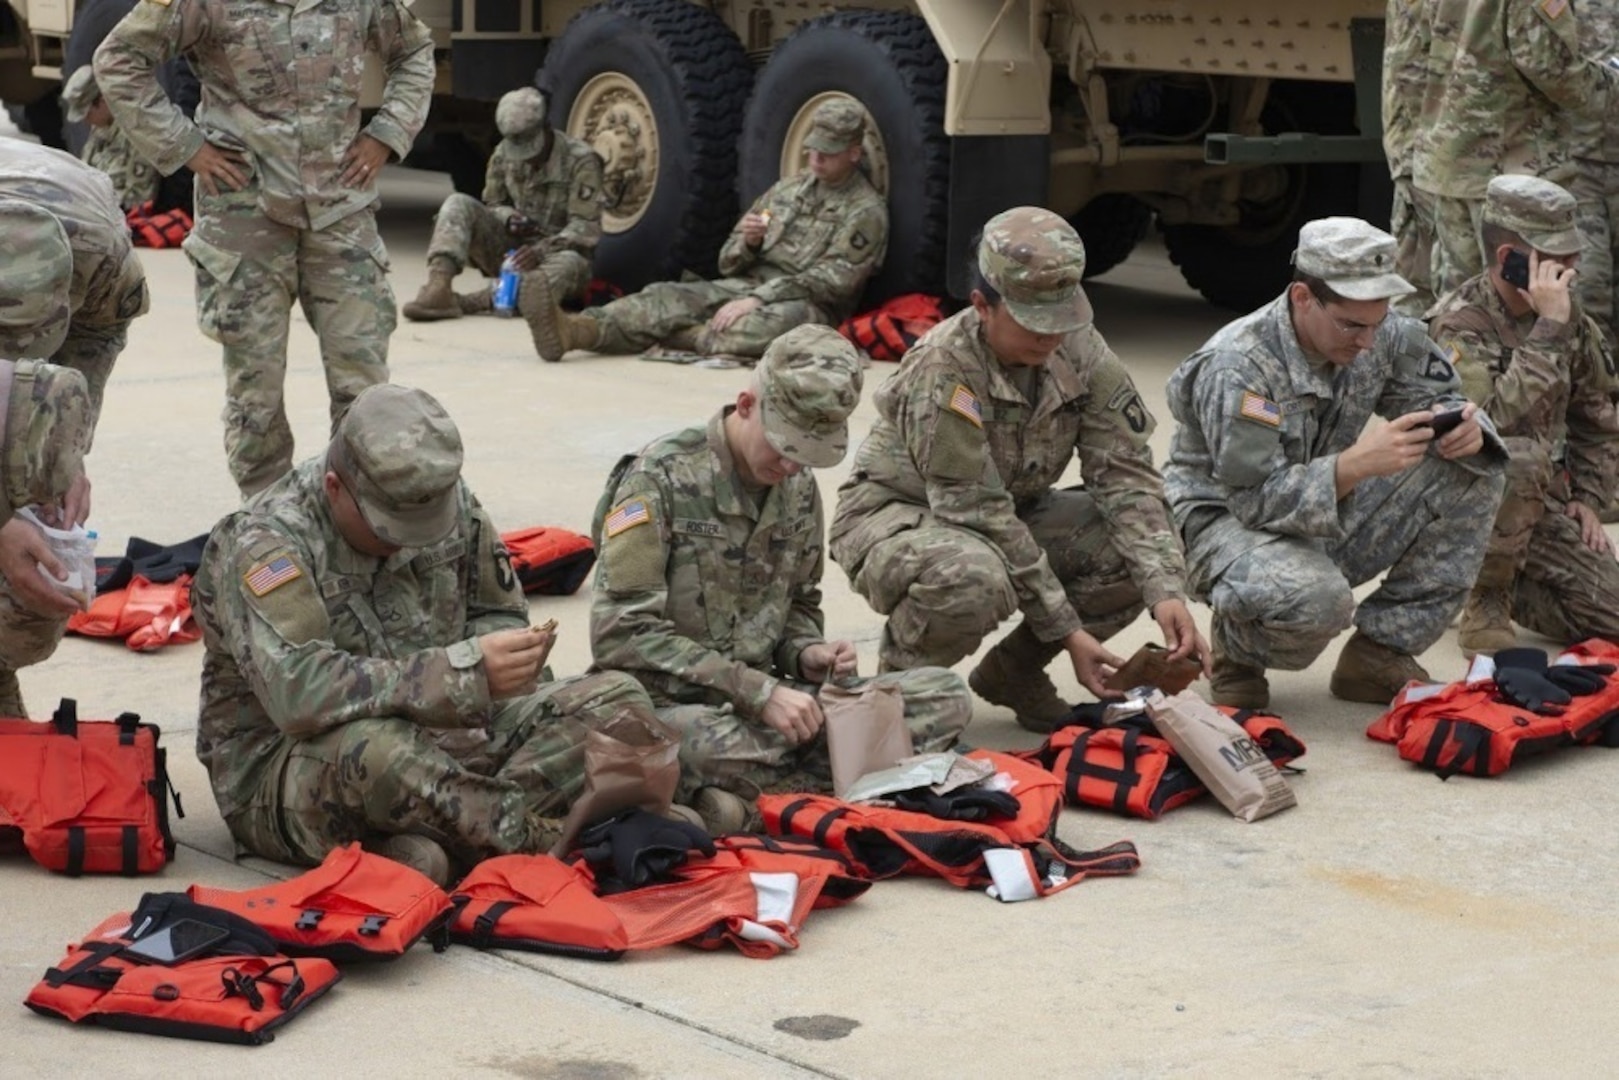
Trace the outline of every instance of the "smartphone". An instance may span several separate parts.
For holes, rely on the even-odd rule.
[[[1436,411],[1430,425],[1433,430],[1435,440],[1441,438],[1459,426],[1463,419],[1464,410],[1460,408],[1455,408],[1444,410]]]
[[[138,938],[124,947],[123,952],[156,964],[173,965],[203,953],[228,938],[230,934],[226,929],[194,919],[182,918]]]
[[[1529,288],[1529,273],[1530,267],[1528,255],[1521,251],[1514,249],[1507,253],[1502,266],[1502,277],[1504,281],[1518,288],[1525,289]]]

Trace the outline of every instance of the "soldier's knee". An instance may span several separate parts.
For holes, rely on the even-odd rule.
[[[1318,633],[1324,642],[1352,625],[1356,605],[1351,588],[1343,578],[1323,576],[1300,584],[1293,594],[1284,598],[1265,621],[1273,626],[1284,626],[1289,633]]]
[[[925,597],[928,609],[944,618],[979,624],[986,631],[993,628],[1017,610],[1017,598],[1003,561],[988,549],[964,548],[945,558],[928,560],[910,591],[913,600]]]
[[[469,195],[457,192],[448,196],[441,205],[437,218],[443,220],[470,220],[477,211],[483,209],[483,204],[477,199]]]
[[[337,764],[342,781],[349,784],[364,784],[393,774],[403,761],[443,756],[419,726],[408,720],[393,718],[358,719],[342,726],[337,748]]]

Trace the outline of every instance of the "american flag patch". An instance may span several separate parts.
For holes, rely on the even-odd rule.
[[[271,560],[256,567],[244,575],[244,581],[249,590],[257,597],[262,597],[284,584],[302,576],[302,572],[287,554],[281,554]]]
[[[1244,391],[1240,411],[1242,417],[1257,421],[1278,428],[1281,423],[1281,411],[1276,403],[1250,391]]]
[[[983,425],[980,403],[973,393],[962,384],[957,384],[952,392],[948,405],[950,409],[968,420],[981,429]]]
[[[636,499],[623,504],[610,513],[605,520],[604,527],[606,536],[610,538],[636,526],[650,522],[650,514],[647,504],[642,500]]]

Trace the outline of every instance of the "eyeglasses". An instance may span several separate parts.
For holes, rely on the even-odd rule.
[[[1330,322],[1344,335],[1351,338],[1356,338],[1368,333],[1375,334],[1387,320],[1387,314],[1375,323],[1365,323],[1348,320],[1339,319],[1330,312],[1323,301],[1311,294],[1312,298],[1327,316]]]

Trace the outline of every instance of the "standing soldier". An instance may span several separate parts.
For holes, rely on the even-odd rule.
[[[1309,221],[1300,232],[1294,280],[1277,300],[1222,329],[1177,368],[1166,389],[1177,427],[1164,473],[1166,491],[1186,545],[1194,589],[1214,608],[1212,698],[1219,705],[1261,709],[1270,702],[1266,669],[1302,670],[1351,622],[1358,628],[1340,655],[1329,688],[1338,698],[1385,705],[1407,681],[1429,677],[1414,657],[1434,644],[1460,609],[1477,574],[1500,499],[1504,453],[1487,417],[1463,397],[1452,365],[1427,337],[1420,322],[1390,313],[1390,299],[1412,288],[1394,272],[1395,239],[1357,218]],[[1435,437],[1435,412],[1461,409],[1455,429]],[[1384,582],[1358,608],[1351,589],[1381,574]],[[1367,428],[1374,411],[1390,422]]]
[[[1434,238],[1433,198],[1412,183],[1413,163],[1418,145],[1428,134],[1420,115],[1430,76],[1430,35],[1436,0],[1389,0],[1384,35],[1385,44],[1382,97],[1383,143],[1393,185],[1391,230],[1398,240],[1396,271],[1415,287],[1411,294],[1396,299],[1392,305],[1399,313],[1419,318],[1435,300],[1431,285]]]
[[[387,280],[387,255],[375,222],[376,174],[389,159],[404,156],[425,119],[434,78],[430,32],[399,0],[333,0],[245,5],[226,0],[145,0],[111,31],[95,55],[95,77],[118,122],[142,154],[166,175],[188,164],[197,178],[196,225],[183,246],[196,268],[199,324],[205,334],[221,343],[226,378],[225,447],[232,475],[244,497],[263,489],[292,468],[294,446],[283,397],[291,307],[297,300],[320,341],[334,426],[360,389],[387,380],[387,342],[396,324],[395,300]],[[204,90],[195,124],[166,98],[154,75],[159,65],[182,52],[188,56]],[[381,57],[387,77],[381,107],[361,130],[360,92],[367,52]]]
[[[1479,575],[1462,615],[1458,641],[1465,654],[1494,653],[1516,645],[1511,620],[1567,644],[1593,636],[1619,640],[1619,562],[1597,516],[1613,495],[1619,459],[1619,421],[1613,401],[1613,361],[1596,322],[1583,314],[1572,290],[1582,252],[1574,196],[1553,182],[1516,174],[1492,179],[1485,199],[1483,241],[1490,254],[1490,269],[1440,300],[1429,319],[1430,336],[1450,353],[1467,395],[1489,413],[1511,453],[1506,490]],[[1504,266],[1515,257],[1527,268],[1525,286],[1506,281]]]
[[[870,275],[881,265],[887,242],[887,212],[884,200],[859,168],[866,116],[857,104],[837,99],[818,106],[805,144],[809,151],[809,171],[779,181],[763,194],[737,224],[719,256],[720,281],[653,284],[640,292],[579,315],[564,315],[550,296],[543,276],[531,275],[524,280],[520,303],[541,358],[554,362],[572,348],[609,353],[632,353],[656,344],[705,352],[757,357],[779,334],[804,323],[835,325],[851,314]]]
[[[1155,425],[1124,367],[1097,332],[1083,288],[1084,248],[1073,228],[1057,214],[1028,206],[1000,213],[985,225],[975,261],[972,306],[927,333],[877,395],[879,420],[863,443],[840,493],[831,531],[831,551],[856,589],[886,618],[880,655],[885,670],[954,665],[1016,610],[1024,618],[972,671],[969,685],[985,700],[1011,708],[1022,727],[1046,732],[1069,711],[1044,669],[1059,652],[1067,652],[1079,682],[1101,696],[1108,668],[1122,662],[1100,644],[1148,609],[1176,657],[1208,655],[1185,603],[1184,562],[1147,443]],[[1078,490],[1054,488],[1077,455],[1086,481]]]
[[[496,124],[503,137],[488,163],[482,202],[460,193],[450,195],[440,208],[428,249],[429,278],[415,299],[402,307],[407,320],[428,321],[492,311],[490,288],[454,295],[449,285],[469,262],[489,278],[498,274],[507,251],[515,248],[514,264],[521,272],[542,274],[551,296],[564,301],[582,297],[591,277],[591,257],[600,238],[602,162],[588,145],[557,130],[548,122],[546,96],[527,86],[504,95],[497,106]]]
[[[828,680],[858,686],[854,645],[825,639],[820,583],[824,567],[822,502],[811,467],[833,467],[847,453],[847,417],[859,403],[862,368],[853,347],[829,327],[801,327],[784,334],[768,347],[748,388],[706,424],[666,436],[618,463],[597,506],[596,526],[601,551],[592,616],[592,647],[596,666],[632,673],[645,685],[663,719],[681,733],[682,789],[713,832],[735,831],[753,823],[739,792],[829,790],[831,774],[817,689]],[[876,682],[899,688],[917,752],[947,750],[971,718],[971,699],[958,676],[938,667],[876,676]]]
[[[92,129],[78,156],[87,164],[107,174],[113,185],[121,207],[126,211],[156,198],[160,179],[156,169],[140,155],[114,119],[96,84],[92,65],[86,64],[76,70],[66,83],[62,95],[65,118],[71,122],[84,122]]]

